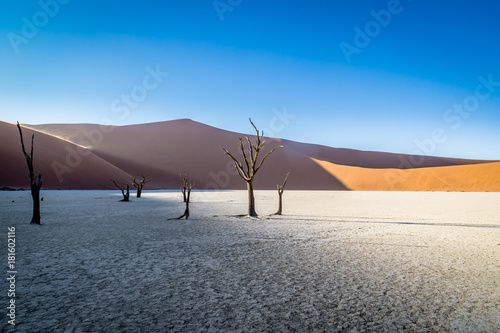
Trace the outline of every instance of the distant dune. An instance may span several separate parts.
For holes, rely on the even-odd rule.
[[[500,162],[477,164],[422,168],[404,170],[391,168],[385,169],[364,168],[340,165],[324,161],[314,159],[315,162],[326,170],[333,176],[341,180],[345,186],[351,190],[386,191],[464,191],[476,192],[485,191],[500,191]]]
[[[219,147],[223,147],[238,155],[238,134],[185,119],[155,123],[105,128],[94,124],[67,124],[23,125],[25,144],[30,145],[31,134],[35,133],[34,167],[42,172],[45,189],[114,189],[111,179],[124,184],[143,174],[152,180],[145,189],[178,189],[182,181],[178,174],[188,169],[198,189],[243,189],[246,185],[235,173],[232,163]],[[256,178],[256,189],[275,189],[287,172],[291,172],[287,189],[325,190],[482,191],[500,191],[500,162],[421,156],[352,150],[267,138],[265,150],[280,145],[285,146],[270,156]],[[26,164],[22,155],[18,132],[14,124],[0,122],[0,187],[29,188]],[[419,161],[416,166],[408,161]]]

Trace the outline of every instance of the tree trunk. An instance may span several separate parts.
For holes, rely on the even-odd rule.
[[[186,188],[184,186],[182,189],[183,198],[183,202],[187,202],[186,192]]]
[[[41,224],[40,207],[40,202],[39,198],[40,198],[39,192],[40,190],[35,187],[32,187],[31,192],[33,200],[33,214],[32,219],[30,223],[33,224]]]
[[[129,185],[127,185],[126,190],[126,195],[124,195],[124,200],[122,201],[129,202],[130,193],[129,190]]]
[[[282,186],[281,184],[281,187],[278,183],[277,187],[279,198],[279,204],[278,211],[273,215],[282,215],[282,195],[284,191],[285,186],[289,175],[290,175],[290,172],[288,172],[285,177],[285,179]]]
[[[186,220],[188,219],[190,214],[189,209],[190,194],[191,190],[188,186],[187,190],[187,194],[185,204],[186,202],[186,206],[184,214],[177,218],[175,219],[179,220],[183,218],[183,216]],[[183,193],[185,193],[184,191]]]
[[[188,217],[189,219],[189,200],[187,200],[186,203],[186,207],[185,211],[183,215],[187,221]]]
[[[33,168],[33,150],[34,134],[32,134],[31,147],[31,154],[28,154],[25,149],[22,131],[20,124],[17,121],[17,126],[19,131],[22,149],[24,155],[27,163],[29,173],[31,193],[33,201],[33,215],[30,224],[41,224],[40,210],[40,206],[39,193],[43,182],[41,174],[39,172],[38,177],[35,176]]]
[[[124,189],[118,186],[115,181],[115,184],[121,191],[123,198],[120,202],[129,202],[129,198],[130,194],[129,189],[129,185],[127,185],[126,190],[126,194],[124,190]]]
[[[279,190],[278,189],[279,199],[279,204],[278,211],[274,214],[277,215],[282,215],[282,196],[283,192]]]
[[[142,180],[138,182],[137,182],[135,178],[134,178],[132,183],[133,185],[136,189],[136,196],[137,198],[141,198],[142,191],[145,184],[149,182],[146,176],[142,175]]]
[[[249,204],[248,209],[248,216],[256,217],[258,215],[257,214],[255,210],[255,202],[253,188],[253,182],[251,181],[249,182],[247,182],[248,196],[248,200]]]

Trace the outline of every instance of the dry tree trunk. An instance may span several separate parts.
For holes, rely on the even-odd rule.
[[[188,181],[189,175],[189,171],[184,171],[183,175],[182,172],[180,175],[183,181],[183,185],[180,188],[183,195],[183,202],[187,202],[187,197],[186,193],[188,189],[189,185],[189,179]],[[193,183],[191,186],[192,186],[195,184]]]
[[[180,176],[183,178],[183,185],[181,188],[184,197],[184,201],[186,204],[186,206],[184,214],[179,217],[174,219],[181,220],[184,216],[186,220],[188,219],[190,214],[189,209],[190,195],[191,191],[195,184],[195,182],[193,181],[189,181],[189,172],[187,171],[183,173],[185,174]]]
[[[183,202],[187,202],[186,189],[184,186],[181,186],[181,191],[183,195]]]
[[[253,217],[258,216],[258,215],[255,210],[255,201],[253,187],[253,182],[247,182],[248,198],[249,205],[248,206],[248,216],[252,216]]]
[[[41,224],[40,207],[40,190],[43,182],[42,177],[40,173],[35,177],[33,166],[33,148],[34,134],[32,135],[31,148],[31,154],[26,154],[23,138],[21,127],[18,121],[17,126],[19,131],[22,148],[23,153],[25,157],[28,167],[30,180],[31,194],[33,201],[33,213],[32,217],[31,224]]]
[[[128,202],[129,200],[130,195],[129,190],[129,186],[127,183],[126,190],[126,195],[124,195],[124,197],[123,201],[124,201]],[[123,190],[122,193],[123,195]]]
[[[190,196],[191,190],[189,187],[187,190],[186,202],[185,200],[186,206],[184,214],[177,218],[179,220],[185,217],[186,221],[188,219],[190,214],[189,209]]]
[[[258,161],[258,157],[264,145],[265,140],[261,140],[263,135],[263,130],[261,134],[259,131],[250,119],[249,120],[256,132],[256,143],[252,143],[248,137],[246,137],[248,156],[245,150],[242,137],[239,138],[239,145],[240,151],[243,157],[244,163],[240,163],[228,150],[221,148],[233,161],[238,174],[247,184],[248,196],[249,201],[248,204],[248,216],[254,217],[258,216],[255,209],[255,201],[253,191],[253,181],[256,174],[260,169],[267,157],[277,149],[284,146],[279,146],[274,148],[265,155],[259,163]]]
[[[129,202],[130,193],[129,192],[129,186],[127,183],[126,188],[126,194],[124,188],[120,187],[113,179],[112,181],[118,189],[120,189],[123,196],[123,199],[119,201],[122,202]]]
[[[288,177],[290,173],[289,171],[286,175],[283,185],[281,187],[278,183],[277,187],[279,198],[279,204],[278,211],[273,215],[282,215],[282,196],[287,180]]]
[[[140,175],[142,176],[142,180],[139,182],[138,183],[134,177],[132,185],[136,188],[137,191],[136,196],[137,198],[141,198],[142,191],[145,184],[149,182],[150,181],[146,179],[147,177],[148,176]]]

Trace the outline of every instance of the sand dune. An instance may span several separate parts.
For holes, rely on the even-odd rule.
[[[154,182],[147,186],[158,188],[178,188],[180,184],[179,173],[187,169],[195,181],[197,189],[243,189],[246,185],[236,174],[232,163],[219,147],[226,148],[238,155],[238,139],[241,134],[222,130],[189,120],[177,120],[166,122],[118,127],[114,127],[106,134],[102,134],[102,138],[97,134],[100,130],[98,125],[53,125],[31,126],[38,130],[66,139],[74,143],[91,148],[95,154],[132,175],[147,174]],[[290,171],[293,175],[287,185],[290,189],[345,190],[344,186],[326,171],[311,160],[308,156],[290,149],[279,149],[267,160],[267,167],[262,168],[256,180],[256,187],[262,189],[275,189],[277,183],[282,181],[286,173]],[[267,139],[265,150],[283,144],[279,139]]]
[[[97,187],[110,190],[115,186],[110,182],[110,178],[122,183],[128,182],[131,176],[119,168],[97,156],[89,150],[79,147],[74,144],[43,133],[23,128],[23,133],[26,149],[29,154],[32,133],[35,133],[33,158],[35,172],[41,172],[43,179],[43,189],[93,189]],[[11,123],[0,122],[0,150],[1,154],[0,169],[0,187],[26,188],[30,187],[26,162],[23,155],[17,127]]]
[[[473,160],[417,155],[398,154],[375,151],[363,151],[351,149],[339,148],[334,148],[325,146],[308,144],[284,140],[289,148],[315,159],[321,160],[341,165],[362,167],[365,168],[384,168],[407,169],[444,166],[480,164],[492,161],[477,160]]]
[[[321,166],[335,177],[341,180],[346,187],[351,190],[390,191],[404,191],[408,190],[417,191],[500,191],[500,162],[468,165],[463,165],[436,167],[402,170],[398,169],[380,169],[353,167],[340,165],[324,161],[313,159],[317,164]]]
[[[219,129],[186,119],[155,123],[105,128],[95,124],[64,124],[24,125],[37,133],[35,137],[35,167],[41,170],[44,176],[44,188],[85,189],[104,189],[113,188],[110,179],[126,182],[145,173],[150,178],[149,189],[177,189],[180,185],[179,173],[189,169],[198,189],[244,189],[246,184],[236,175],[232,163],[219,148],[223,147],[238,155],[238,139],[241,134]],[[260,189],[274,189],[288,171],[292,173],[287,184],[288,189],[327,190],[436,190],[469,191],[500,191],[498,165],[489,161],[471,160],[362,151],[321,146],[271,138],[267,138],[265,150],[282,145],[267,161],[256,179],[255,188]],[[0,186],[28,188],[25,163],[20,148],[16,125],[0,122],[0,150],[2,157],[0,164]],[[54,171],[54,163],[60,166],[59,172]],[[392,175],[396,178],[388,183],[387,178]],[[411,160],[419,160],[418,165],[412,164]],[[26,137],[32,134],[26,129]]]

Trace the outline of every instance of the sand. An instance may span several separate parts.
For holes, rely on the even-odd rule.
[[[256,191],[258,219],[232,217],[246,211],[246,193],[242,191],[192,193],[191,216],[189,220],[166,220],[182,214],[184,209],[180,192],[151,192],[146,189],[141,198],[128,203],[118,202],[120,194],[115,191],[42,191],[42,226],[29,225],[31,209],[29,192],[0,192],[0,221],[4,235],[4,252],[7,244],[7,226],[15,226],[17,243],[16,330],[9,326],[4,313],[0,329],[9,332],[365,332],[499,332],[500,326],[500,193],[388,192],[330,192],[284,191],[284,216],[267,216],[277,209],[277,191]],[[2,304],[7,304],[5,289],[2,293]]]
[[[44,189],[70,190],[115,190],[112,179],[121,184],[131,183],[133,178],[146,175],[150,181],[149,188],[162,189],[178,189],[182,182],[178,174],[188,170],[198,189],[211,190],[246,189],[245,185],[238,176],[231,160],[219,147],[224,147],[240,159],[241,153],[238,146],[240,134],[223,130],[186,119],[163,122],[105,128],[95,124],[68,124],[24,125],[25,145],[29,148],[31,135],[34,134],[34,170],[42,173]],[[261,157],[273,148],[282,145],[282,149],[276,150],[266,161],[255,180],[255,189],[274,190],[277,184],[281,184],[286,174],[291,173],[287,183],[287,190],[364,190],[379,191],[386,190],[409,191],[457,191],[500,192],[500,161],[467,160],[428,156],[419,156],[337,148],[273,138],[265,138],[266,142]],[[29,188],[26,162],[22,153],[18,130],[15,125],[0,121],[0,187]],[[251,133],[253,128],[248,124]]]
[[[406,169],[382,169],[355,167],[336,164],[324,161],[312,159],[319,165],[343,183],[348,189],[358,191],[403,191],[407,190],[418,191],[433,191],[498,192],[500,189],[500,162],[476,164]]]

